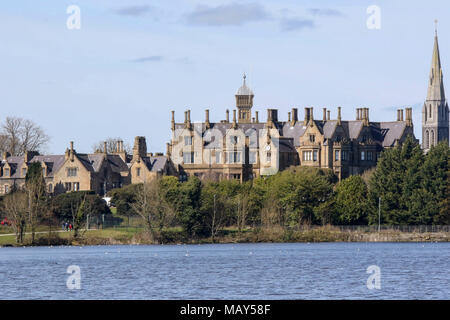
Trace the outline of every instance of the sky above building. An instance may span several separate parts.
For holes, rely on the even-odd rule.
[[[191,109],[191,121],[204,121],[204,109],[210,109],[210,121],[219,121],[225,118],[225,110],[235,108],[235,91],[241,86],[243,73],[247,73],[247,83],[255,94],[253,110],[260,110],[260,121],[265,121],[267,108],[278,108],[280,120],[286,120],[290,108],[297,107],[301,119],[304,107],[314,107],[316,119],[321,118],[323,106],[330,109],[332,118],[336,117],[337,107],[341,105],[343,119],[355,119],[357,107],[369,107],[371,121],[395,121],[397,108],[412,106],[416,138],[421,138],[421,108],[426,97],[435,29],[434,19],[438,20],[439,43],[445,86],[450,80],[446,75],[450,68],[450,22],[445,18],[450,9],[450,2],[444,0],[416,1],[313,0],[309,1],[287,0],[270,1],[182,0],[165,1],[71,0],[18,0],[0,2],[1,69],[0,74],[0,123],[8,116],[24,117],[38,123],[51,137],[47,152],[56,154],[63,152],[72,140],[78,152],[91,152],[94,144],[108,137],[120,137],[132,145],[135,136],[146,136],[149,152],[163,152],[170,137],[171,110],[175,110],[176,120],[183,123],[185,109]],[[69,29],[67,8],[74,4],[80,8],[80,29]],[[367,14],[367,8],[375,4],[380,10],[379,29],[368,29],[367,20],[373,18],[373,11]]]

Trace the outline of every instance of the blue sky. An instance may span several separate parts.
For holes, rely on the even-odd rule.
[[[62,154],[72,139],[78,152],[91,152],[93,144],[107,137],[120,137],[130,144],[137,135],[145,135],[151,152],[165,151],[165,144],[170,138],[170,110],[175,110],[177,121],[183,122],[184,110],[191,108],[191,120],[204,120],[204,109],[209,108],[212,122],[225,119],[225,109],[234,107],[234,95],[242,81],[242,73],[248,73],[247,82],[255,93],[255,109],[260,111],[260,120],[266,120],[266,108],[279,108],[279,117],[284,120],[292,107],[299,107],[301,118],[305,106],[315,106],[315,118],[321,118],[321,107],[328,107],[335,118],[337,106],[343,106],[343,119],[355,119],[356,107],[370,107],[370,120],[378,121],[396,120],[396,107],[412,106],[416,137],[421,138],[421,106],[425,98],[433,44],[434,20],[438,18],[438,33],[445,85],[449,80],[446,76],[450,66],[450,24],[445,14],[450,12],[450,1],[366,1],[362,0],[322,1],[281,0],[277,1],[175,0],[167,1],[131,0],[126,1],[108,0],[47,0],[18,0],[0,2],[0,57],[2,64],[0,75],[0,122],[7,116],[18,116],[31,119],[43,127],[51,137],[47,152]],[[81,30],[69,30],[66,26],[68,5],[78,5],[81,10]],[[369,30],[366,25],[368,5],[378,5],[381,10],[381,30]]]

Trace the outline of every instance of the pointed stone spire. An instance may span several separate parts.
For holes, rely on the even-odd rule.
[[[443,75],[441,67],[439,48],[438,41],[437,30],[436,26],[435,33],[434,46],[433,51],[431,69],[429,79],[429,83],[427,97],[427,101],[445,101],[445,96],[443,82]],[[437,23],[437,21],[434,22]]]

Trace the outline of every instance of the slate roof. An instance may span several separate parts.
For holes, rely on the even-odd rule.
[[[406,122],[402,121],[396,121],[394,122],[383,122],[379,123],[380,128],[380,132],[383,137],[382,143],[383,147],[388,147],[393,146],[396,139],[400,139],[406,127]]]
[[[142,159],[143,161],[147,167],[151,172],[156,172],[164,170],[165,167],[168,159],[167,158],[166,156],[153,156],[149,157],[143,157]]]
[[[44,162],[47,167],[47,177],[52,177],[57,170],[61,167],[64,162],[65,156],[63,155],[36,155],[31,159],[30,163],[37,162]],[[24,156],[11,156],[7,157],[7,161],[11,168],[11,178],[23,178],[19,169],[23,166],[24,162]],[[5,163],[3,160],[1,166],[3,167]]]
[[[393,146],[396,140],[402,137],[406,127],[406,121],[394,121],[390,122],[370,122],[369,127],[375,142],[385,147]],[[294,148],[300,146],[300,138],[306,130],[306,126],[303,125],[303,121],[298,121],[292,126],[290,122],[279,121],[274,123],[279,132],[281,137],[293,138],[292,145]],[[344,137],[353,140],[358,139],[360,133],[365,124],[362,120],[341,120],[341,127],[344,132]],[[338,120],[314,120],[315,123],[319,130],[324,136],[325,139],[331,139],[336,131]],[[266,127],[266,122],[259,122],[257,123],[238,123],[238,128],[243,130],[249,136],[249,130],[253,129],[258,132]],[[232,122],[228,123],[210,123],[210,128],[218,130],[225,136],[232,126]],[[222,141],[218,141],[213,138],[211,142],[205,142],[205,148],[222,148]],[[192,125],[199,135],[204,136],[206,128],[204,123],[197,123]],[[175,125],[175,129],[185,129],[185,123],[179,123]]]

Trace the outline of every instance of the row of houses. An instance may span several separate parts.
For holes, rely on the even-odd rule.
[[[106,142],[103,150],[92,153],[78,153],[74,148],[74,144],[70,141],[70,147],[61,155],[41,155],[36,152],[27,152],[22,156],[10,156],[4,152],[1,163],[0,194],[5,194],[16,188],[22,188],[25,183],[25,179],[29,165],[34,162],[40,162],[47,187],[47,192],[54,194],[73,191],[91,190],[102,196],[111,189],[118,188],[131,183],[141,183],[157,176],[175,174],[175,170],[171,168],[168,158],[162,154],[147,153],[145,137],[136,137],[132,154],[127,154],[123,147],[123,141],[118,141],[114,153],[107,153]]]

